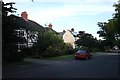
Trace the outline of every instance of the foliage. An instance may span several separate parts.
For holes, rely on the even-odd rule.
[[[6,62],[13,62],[22,61],[25,56],[25,55],[20,52],[17,51],[17,49],[16,45],[13,44],[15,43],[9,43],[7,44],[3,44],[3,49],[2,50],[3,54],[2,55],[2,59],[3,63]]]
[[[35,47],[33,46],[31,47],[23,48],[21,51],[21,53],[25,55],[25,57],[27,57],[35,55]]]
[[[93,49],[97,49],[99,46],[98,42],[96,38],[92,38],[94,37],[90,34],[82,33],[83,34],[78,34],[79,36],[79,38],[76,42],[77,46],[79,46],[81,50],[82,49],[89,50],[89,51],[93,51]]]
[[[115,7],[115,11],[114,18],[112,19],[116,20],[115,27],[116,25],[116,31],[120,36],[120,0],[118,0],[118,3],[114,4],[113,7]]]
[[[2,39],[2,50],[3,54],[2,55],[3,59],[2,57],[3,61],[9,61],[14,57],[11,57],[16,55],[13,55],[17,52],[16,47],[14,44],[16,43],[15,38],[16,38],[14,34],[13,36],[13,32],[14,30],[11,26],[13,25],[11,24],[12,20],[7,16],[8,14],[8,12],[14,12],[10,6],[9,8],[5,6],[10,5],[12,5],[12,3],[6,3],[5,5],[3,1],[2,4],[2,10],[3,14],[2,15],[3,17],[2,18],[3,22],[2,27],[3,25],[2,32],[2,36],[3,34]]]
[[[120,0],[118,0],[118,3],[114,4],[113,7],[115,7],[115,14],[113,14],[113,19],[109,19],[108,22],[98,22],[98,27],[99,25],[100,29],[101,30],[97,31],[97,34],[99,34],[99,37],[104,37],[102,38],[106,40],[103,41],[103,44],[106,46],[110,46],[110,48],[111,48],[116,45],[119,46],[120,46],[119,42],[120,44],[119,40],[120,42]]]
[[[3,52],[2,56],[3,62],[9,62],[22,61],[25,56],[23,55],[25,54],[20,53],[16,50],[19,50],[17,49],[17,45],[16,45],[18,41],[24,41],[23,38],[18,38],[15,33],[15,29],[18,29],[18,27],[15,23],[15,21],[13,17],[12,16],[8,16],[8,13],[11,12],[12,13],[17,11],[14,11],[18,9],[12,7],[13,4],[16,4],[14,3],[6,3],[5,5],[3,1],[2,3],[2,12],[3,10],[2,19],[3,20],[2,27],[2,54]],[[11,7],[8,7],[9,6]]]
[[[73,58],[74,60],[74,55],[61,55],[63,56],[59,56],[48,58],[46,59],[48,60],[62,60],[69,59]]]
[[[38,55],[42,56],[43,57],[51,57],[65,54],[66,49],[66,45],[60,37],[55,34],[51,32],[47,32],[41,35],[40,33],[38,40],[38,43],[37,41],[36,45],[38,49]]]
[[[9,12],[12,13],[16,12],[17,9],[13,7],[13,4],[16,4],[12,2],[4,4],[6,3],[2,2],[2,15],[3,17],[7,17],[7,16]],[[0,0],[0,2],[1,2],[1,1]],[[11,7],[8,7],[9,6]]]

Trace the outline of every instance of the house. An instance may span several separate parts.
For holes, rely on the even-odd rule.
[[[46,23],[44,29],[45,27],[45,32],[53,32],[55,34],[59,34],[59,33],[52,29],[52,25],[53,26],[50,22],[48,26]]]
[[[37,43],[38,38],[38,34],[42,34],[41,35],[45,33],[45,32],[49,32],[50,31],[56,34],[59,34],[57,32],[52,29],[52,24],[51,23],[46,27],[41,26],[41,25],[34,21],[28,19],[28,15],[26,11],[22,12],[20,17],[13,15],[8,16],[15,21],[14,22],[13,24],[15,24],[15,26],[19,28],[15,29],[15,33],[18,38],[22,38],[23,40],[22,42],[21,40],[16,43],[16,44],[18,51],[19,52],[20,52],[22,48],[27,47],[32,47],[34,43]]]
[[[28,16],[27,11],[26,13],[25,11],[21,13],[21,17],[20,17],[13,15],[8,16],[12,19],[13,19],[14,23],[13,22],[14,26],[18,27],[15,29],[15,33],[18,38],[22,38],[24,40],[20,41],[22,40],[19,41],[18,39],[18,43],[17,41],[16,45],[18,49],[18,52],[20,52],[22,48],[26,47],[30,47],[34,45],[33,44],[37,42],[38,38],[38,33],[41,34],[43,34],[45,32],[45,28],[34,21],[28,19]]]
[[[71,44],[73,48],[77,48],[76,47],[75,41],[79,39],[77,36],[77,31],[76,33],[72,27],[71,31],[69,30],[65,31],[64,29],[64,31],[59,33],[59,34],[63,39],[65,43],[67,43]]]

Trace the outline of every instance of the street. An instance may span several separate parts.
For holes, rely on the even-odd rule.
[[[3,78],[118,78],[119,74],[119,70],[118,61],[120,57],[119,53],[97,53],[92,56],[92,59],[86,60],[76,60],[73,58],[60,61],[45,60],[31,59],[27,59],[24,61],[28,61],[33,63],[26,65],[22,65],[6,68],[3,67]]]

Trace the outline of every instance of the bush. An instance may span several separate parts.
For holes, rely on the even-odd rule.
[[[10,53],[9,55],[7,55],[6,59],[4,56],[3,58],[3,62],[19,62],[23,61],[23,60],[25,56],[25,55],[20,52],[14,52]]]
[[[49,48],[43,53],[41,55],[43,58],[54,57],[66,54],[64,50],[58,49],[52,47],[50,48]]]
[[[2,61],[5,62],[15,62],[22,61],[24,59],[25,55],[23,54],[21,53],[23,52],[19,52],[18,53],[17,48],[13,43],[8,43],[10,44],[5,44],[3,45],[2,54]]]
[[[26,48],[25,47],[22,51],[22,55],[23,53],[26,57],[35,55],[35,51],[36,52],[34,48],[32,47],[28,48],[30,47]]]
[[[68,49],[67,52],[67,54],[73,54],[78,50],[74,49]]]
[[[45,57],[52,57],[62,55],[66,53],[67,46],[64,42],[62,38],[61,38],[57,35],[51,32],[46,32],[45,34],[41,35],[39,35],[38,41],[35,46],[38,48],[38,52],[40,56]]]

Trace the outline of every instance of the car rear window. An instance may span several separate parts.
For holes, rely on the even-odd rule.
[[[82,50],[78,50],[77,53],[86,53],[86,51]]]

